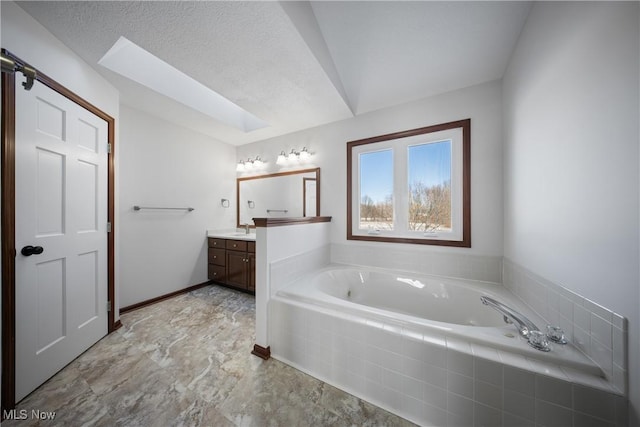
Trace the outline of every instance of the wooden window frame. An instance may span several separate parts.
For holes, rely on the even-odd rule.
[[[373,241],[378,242],[414,244],[471,248],[471,162],[470,137],[471,119],[464,119],[435,125],[347,142],[347,240]],[[358,207],[353,205],[353,193],[358,190],[358,172],[353,170],[354,148],[359,146],[443,131],[458,128],[462,129],[462,200],[456,203],[461,203],[462,213],[462,240],[452,240],[438,239],[426,237],[422,238],[397,237],[387,236],[354,234],[353,225],[353,214],[358,215]]]

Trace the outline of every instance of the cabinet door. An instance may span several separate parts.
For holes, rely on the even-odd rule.
[[[249,253],[247,254],[248,264],[247,262],[248,268],[248,288],[246,288],[250,291],[255,292],[255,279],[256,273],[255,258],[255,254],[253,253]]]
[[[229,250],[246,252],[247,250],[247,241],[237,240],[226,240],[226,249]]]
[[[208,250],[208,261],[210,264],[214,264],[220,266],[224,266],[225,264],[225,250],[223,249],[219,249],[211,248],[211,246]]]
[[[208,264],[208,276],[209,280],[214,280],[218,282],[225,283],[226,281],[226,274],[225,267],[223,266],[212,264]]]
[[[247,269],[247,252],[227,251],[226,254],[226,283],[232,286],[244,289],[247,289],[248,278]]]
[[[208,238],[208,247],[211,248],[220,248],[224,249],[225,247],[225,241],[224,239],[214,238],[210,238],[212,237]]]

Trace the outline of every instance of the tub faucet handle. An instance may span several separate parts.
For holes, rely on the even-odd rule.
[[[559,326],[548,325],[546,334],[549,340],[556,343],[561,344],[567,344],[568,342],[566,339],[564,332]]]
[[[545,352],[549,352],[550,350],[549,343],[546,335],[540,331],[536,330],[531,332],[530,330],[527,338],[529,345],[538,350]]]

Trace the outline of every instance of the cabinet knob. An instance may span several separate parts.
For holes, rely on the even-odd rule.
[[[218,257],[214,255],[213,258],[214,259],[216,259]]]
[[[233,247],[236,248],[237,246],[237,244],[233,244]]]
[[[217,272],[215,272],[214,271],[213,276],[217,276]]]

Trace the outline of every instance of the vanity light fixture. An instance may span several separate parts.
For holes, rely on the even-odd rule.
[[[306,147],[303,147],[302,151],[299,153],[299,157],[302,162],[306,162],[310,160],[311,156],[311,154],[307,149]]]
[[[267,162],[263,161],[260,156],[257,156],[253,159],[250,157],[245,160],[241,160],[237,163],[236,170],[238,172],[243,172],[250,171],[256,169],[260,169],[264,168]]]
[[[307,148],[303,147],[302,151],[295,151],[297,150],[292,148],[288,154],[285,154],[285,151],[281,151],[277,158],[276,164],[281,166],[290,165],[294,165],[300,163],[306,163],[310,161],[313,153],[309,152]]]
[[[281,165],[285,165],[287,161],[287,156],[284,151],[280,151],[282,152],[278,155],[276,162],[276,164]]]

